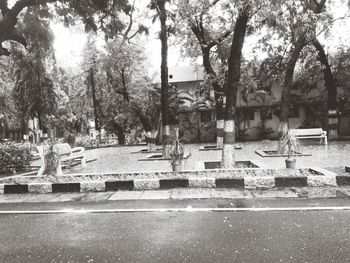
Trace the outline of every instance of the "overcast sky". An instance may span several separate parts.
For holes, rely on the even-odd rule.
[[[73,27],[67,28],[61,24],[53,23],[51,26],[55,34],[54,48],[55,48],[57,60],[60,66],[67,67],[77,67],[81,61],[81,53],[87,39],[87,36],[84,31],[82,25],[78,25]],[[348,32],[350,28],[350,19],[336,21],[331,32],[334,33],[326,39],[323,35],[319,37],[321,41],[325,46],[325,49],[330,52],[336,51],[337,47],[341,45],[349,46],[350,42],[350,36]],[[145,50],[150,63],[149,72],[151,74],[156,71],[160,71],[160,40],[156,37],[159,30],[159,24],[158,20],[155,24],[150,26],[150,35],[148,38]],[[189,59],[185,59],[180,56],[179,48],[174,46],[169,45],[169,69],[177,65],[184,65],[189,63]],[[340,1],[333,1],[332,6],[326,7],[333,12],[335,18],[342,17],[348,12],[348,8]],[[253,51],[257,38],[255,36],[246,38],[243,50],[243,56],[250,60],[253,56],[252,49]],[[144,6],[146,1],[139,0]],[[101,36],[101,42],[103,41]]]

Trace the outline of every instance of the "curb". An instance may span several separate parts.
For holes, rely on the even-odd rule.
[[[12,194],[35,193],[61,193],[84,192],[124,191],[143,190],[158,190],[178,188],[229,188],[252,189],[267,189],[277,187],[309,187],[332,186],[343,186],[350,185],[350,176],[328,175],[316,176],[284,177],[259,177],[225,178],[204,177],[198,178],[158,179],[143,179],[103,181],[88,181],[73,183],[40,183],[18,184],[0,184],[0,194]]]

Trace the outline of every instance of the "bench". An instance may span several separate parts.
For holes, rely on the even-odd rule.
[[[327,131],[323,131],[323,129],[321,128],[308,128],[306,129],[290,129],[290,133],[294,135],[296,138],[301,139],[311,139],[318,138],[320,139],[320,143],[322,143],[322,138],[324,141],[325,145],[327,145]]]
[[[59,162],[57,170],[58,174],[62,174],[62,164],[63,162],[67,162],[66,168],[67,167],[68,169],[72,165],[73,161],[79,161],[81,164],[82,168],[86,167],[85,148],[83,147],[77,147],[71,148],[69,144],[67,143],[62,143],[58,144],[53,145],[53,151],[57,152],[59,157]],[[45,169],[44,164],[45,146],[37,146],[37,149],[39,153],[39,155],[42,161],[42,166],[38,172],[37,175],[42,175]]]

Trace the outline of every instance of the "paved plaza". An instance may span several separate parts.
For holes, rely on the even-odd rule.
[[[119,173],[155,171],[171,171],[170,161],[164,160],[140,161],[140,159],[144,159],[149,156],[158,154],[136,153],[148,147],[146,146],[122,146],[94,149],[86,151],[87,160],[95,160],[87,163],[87,167],[83,169],[79,166],[75,166],[68,170],[64,170],[64,173],[106,173],[108,172]],[[304,152],[312,155],[296,157],[297,161],[297,167],[315,167],[330,168],[339,172],[344,171],[344,166],[350,165],[350,141],[343,141],[331,142],[326,146],[315,141],[303,141],[304,147]],[[251,160],[256,161],[262,166],[266,168],[285,168],[285,157],[263,157],[254,152],[257,150],[264,149],[276,149],[277,141],[268,142],[263,146],[263,142],[247,142],[239,143],[243,148],[235,151],[236,155],[236,160]],[[203,144],[186,144],[187,152],[192,154],[184,163],[184,170],[196,170],[196,163],[206,161],[221,161],[221,150],[198,151]],[[36,160],[32,165],[40,165],[40,160]]]

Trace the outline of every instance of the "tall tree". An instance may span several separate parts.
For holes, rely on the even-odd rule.
[[[169,96],[168,91],[169,87],[168,78],[168,36],[169,28],[167,24],[167,13],[166,4],[169,0],[151,0],[150,7],[151,9],[156,10],[160,23],[160,31],[159,36],[161,43],[161,104],[162,126],[162,132],[163,140],[167,139],[170,135],[169,110]]]
[[[224,118],[225,122],[224,127],[224,140],[221,165],[222,168],[231,168],[235,166],[234,144],[235,140],[235,125],[236,109],[237,95],[240,79],[240,74],[242,55],[242,50],[249,19],[252,14],[252,8],[251,3],[245,2],[239,10],[238,16],[234,28],[232,42],[230,50],[230,54],[228,60],[228,68],[226,82],[226,105]]]
[[[284,32],[290,32],[291,46],[287,63],[284,81],[282,89],[280,119],[279,132],[280,136],[288,131],[288,121],[290,102],[290,91],[293,85],[294,70],[298,59],[303,48],[309,41],[315,37],[315,26],[316,28],[315,20],[319,14],[323,12],[326,0],[314,0],[310,1],[298,1],[297,6],[288,2],[284,4],[288,11],[287,18],[280,14],[279,21],[283,24],[288,23],[284,26],[278,28],[286,31]],[[274,25],[277,21],[273,21]]]
[[[214,90],[217,127],[217,146],[222,148],[223,142],[223,127],[224,129],[223,102],[224,93],[223,86],[223,74],[217,73],[214,69],[212,60],[214,52],[217,52],[222,42],[227,40],[232,33],[231,8],[229,1],[212,1],[212,2],[204,0],[200,1],[178,1],[177,5],[178,9],[179,17],[176,22],[178,29],[178,35],[182,42],[190,52],[185,52],[196,58],[199,52],[193,51],[194,48],[198,48],[202,58],[204,69],[208,79]],[[197,42],[197,46],[193,44]]]
[[[54,84],[49,74],[50,69],[47,65],[53,58],[53,50],[52,46],[53,38],[53,34],[49,28],[48,21],[46,16],[40,16],[38,8],[29,8],[23,16],[23,31],[28,43],[27,51],[17,48],[13,48],[13,57],[15,69],[15,87],[13,91],[13,95],[18,109],[22,116],[23,120],[30,118],[37,117],[39,121],[39,129],[43,129],[43,119],[55,112],[57,100]]]
[[[26,47],[27,45],[27,40],[18,26],[19,16],[23,10],[29,7],[40,7],[41,13],[50,13],[53,9],[56,14],[63,18],[63,21],[67,24],[71,23],[78,17],[84,22],[86,31],[95,31],[99,29],[104,31],[106,38],[112,38],[122,30],[125,26],[118,15],[120,12],[127,13],[130,9],[130,5],[127,0],[87,0],[77,1],[55,0],[16,0],[10,8],[9,0],[0,0],[0,7],[1,14],[0,21],[0,55],[9,55],[10,51],[2,45],[7,41],[14,41]],[[52,3],[54,8],[48,8],[47,4],[49,4]]]

